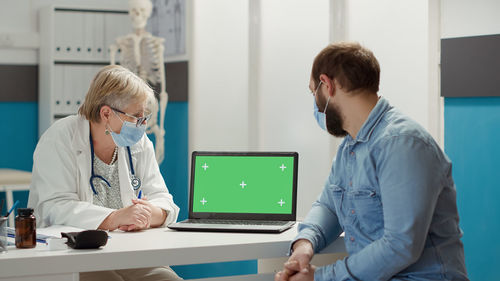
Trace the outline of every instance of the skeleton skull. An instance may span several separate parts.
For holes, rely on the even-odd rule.
[[[150,0],[130,0],[129,3],[129,15],[131,19],[133,28],[136,29],[142,29],[146,26],[148,18],[150,17],[152,10],[152,4]]]

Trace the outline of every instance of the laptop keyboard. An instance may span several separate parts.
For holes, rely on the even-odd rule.
[[[248,220],[229,220],[207,219],[189,219],[185,221],[187,222],[186,223],[209,224],[220,224],[241,225],[275,225],[279,226],[284,225],[288,223],[288,221],[270,221]]]

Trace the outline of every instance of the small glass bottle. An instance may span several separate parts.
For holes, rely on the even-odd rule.
[[[18,208],[17,210],[18,214],[15,219],[15,233],[16,231],[15,243],[17,248],[32,248],[36,246],[36,219],[33,214],[34,210],[31,208]]]

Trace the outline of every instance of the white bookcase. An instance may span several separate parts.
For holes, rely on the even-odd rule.
[[[131,26],[127,8],[127,1],[122,5],[108,5],[99,0],[92,5],[53,5],[41,8],[39,12],[40,30],[39,99],[39,136],[56,120],[77,113],[79,107],[83,101],[93,77],[100,68],[109,64],[109,47],[117,37],[125,35],[131,32]]]

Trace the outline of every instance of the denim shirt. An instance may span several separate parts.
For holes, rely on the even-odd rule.
[[[333,264],[317,268],[314,278],[320,280],[468,280],[465,267],[463,246],[460,240],[462,233],[458,225],[459,219],[456,204],[456,190],[451,174],[451,163],[433,139],[423,128],[391,106],[385,98],[380,98],[354,140],[350,135],[345,137],[339,148],[324,189],[305,219],[299,226],[299,233],[292,243],[300,238],[310,240],[316,253],[337,239],[343,231],[348,257]]]

